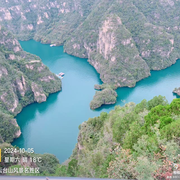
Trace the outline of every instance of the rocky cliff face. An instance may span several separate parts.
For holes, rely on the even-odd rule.
[[[107,0],[98,3],[97,7],[93,9],[86,20],[75,30],[71,36],[71,39],[67,40],[65,44],[65,50],[66,52],[76,56],[89,58],[89,61],[100,74],[101,79],[104,83],[113,84],[117,87],[128,86],[135,86],[136,82],[150,75],[150,70],[160,70],[165,68],[174,64],[179,57],[179,43],[175,38],[179,39],[178,30],[179,21],[177,20],[180,14],[176,12],[178,6],[180,8],[180,1],[174,1],[174,5],[166,4],[166,5],[160,1],[152,1],[151,5],[148,1],[135,1],[131,0],[125,1],[118,1],[118,0],[111,2]],[[161,9],[165,9],[164,15]],[[162,15],[156,16],[157,12]],[[174,29],[175,24],[178,27]],[[169,19],[173,16],[172,20]]]
[[[78,27],[78,26],[88,14],[94,2],[94,0],[87,1],[83,2],[79,0],[65,0],[67,1],[61,0],[38,0],[40,1],[32,0],[2,0],[0,3],[0,22],[15,34],[17,35],[18,39],[24,40],[32,38],[43,42],[44,43],[53,43],[62,44],[66,40],[73,30]]]
[[[141,79],[150,75],[150,69],[147,64],[142,58],[139,54],[138,50],[132,37],[130,32],[123,25],[120,18],[115,15],[109,15],[103,23],[99,30],[96,50],[92,51],[89,55],[89,61],[95,68],[99,72],[101,76],[100,76],[103,82],[109,84],[116,85],[116,87],[129,86],[134,86],[137,81],[141,80]],[[133,67],[128,64],[133,64]]]
[[[16,115],[21,111],[23,107],[31,103],[36,102],[44,102],[49,94],[49,93],[53,93],[61,90],[61,80],[52,73],[49,70],[41,61],[37,56],[27,53],[23,51],[20,45],[13,35],[0,25],[0,114],[3,113],[2,117],[0,119],[0,129],[9,124],[13,130],[13,136],[9,131],[3,132],[6,134],[6,138],[1,139],[6,142],[10,142],[14,137],[19,137],[21,133],[19,128],[16,122],[12,117]],[[12,115],[7,117],[8,119],[4,118],[6,113]],[[5,135],[0,134],[1,137]]]

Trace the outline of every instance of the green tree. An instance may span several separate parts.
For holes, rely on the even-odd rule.
[[[160,96],[156,96],[151,100],[147,102],[147,106],[148,110],[150,110],[154,107],[155,107],[159,105],[163,105],[164,106],[168,104],[168,103],[167,99],[163,96],[159,95]]]
[[[68,174],[71,174],[69,175],[73,177],[77,174],[78,168],[78,161],[76,159],[72,159],[68,164],[68,168],[67,170]]]

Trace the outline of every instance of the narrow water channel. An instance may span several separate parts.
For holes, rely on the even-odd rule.
[[[82,122],[88,120],[88,118],[98,116],[103,111],[108,112],[113,109],[115,105],[105,106],[95,111],[90,110],[89,104],[95,94],[94,85],[101,83],[98,73],[95,70],[87,61],[87,59],[82,59],[71,56],[63,52],[63,47],[51,47],[48,45],[44,45],[31,39],[30,41],[20,42],[23,49],[28,52],[38,55],[42,60],[44,64],[48,66],[51,71],[56,74],[63,71],[66,75],[62,81],[63,88],[61,92],[50,95],[46,102],[41,104],[32,104],[23,109],[23,111],[16,117],[22,131],[21,137],[13,142],[13,145],[16,145],[22,148],[34,148],[36,153],[50,153],[55,155],[59,159],[61,164],[71,155],[77,141],[78,133],[79,132],[78,127]],[[145,79],[137,83],[136,87],[132,88],[121,88],[117,90],[118,94],[118,100],[116,104],[123,106],[124,103],[131,102],[139,103],[144,99],[151,100],[154,96],[161,95],[166,96],[166,97],[170,103],[176,97],[172,92],[175,87],[180,87],[180,61],[178,60],[176,64],[162,71],[153,71],[151,77]]]

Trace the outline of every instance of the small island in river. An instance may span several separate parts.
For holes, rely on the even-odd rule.
[[[106,88],[101,91],[97,91],[90,104],[90,108],[94,110],[95,109],[99,108],[100,107],[104,104],[115,104],[116,102],[117,95],[116,91],[112,90],[114,89],[108,88]]]

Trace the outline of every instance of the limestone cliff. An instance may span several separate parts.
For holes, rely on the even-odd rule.
[[[4,28],[5,27],[0,26],[0,114],[2,113],[0,120],[0,129],[6,129],[7,125],[10,129],[5,132],[4,131],[0,131],[1,142],[11,142],[15,138],[20,136],[21,132],[13,116],[17,115],[22,109],[24,107],[31,103],[36,102],[45,102],[49,94],[49,93],[53,93],[61,90],[61,81],[55,74],[51,73],[47,67],[42,63],[39,57],[30,54],[23,51],[19,43],[11,33]],[[7,115],[8,118],[6,118],[6,113]]]
[[[78,26],[89,13],[95,0],[90,0],[83,2],[79,0],[37,0],[39,1],[33,0],[2,0],[0,3],[0,22],[15,34],[17,35],[18,39],[25,40],[33,38],[40,41],[44,43],[51,43],[62,44],[66,40],[73,30],[78,27]]]
[[[159,17],[159,21],[154,23],[150,16],[157,11],[162,11],[155,4],[153,0],[151,7],[147,1],[135,1],[131,0],[125,1],[113,1],[113,3],[107,0],[108,1],[101,1],[92,11],[87,18],[73,33],[65,44],[65,51],[70,54],[81,57],[87,57],[91,65],[93,65],[100,74],[101,80],[105,83],[116,85],[118,87],[128,86],[130,87],[135,86],[136,82],[146,77],[150,76],[150,70],[160,70],[165,68],[174,64],[179,57],[180,56],[177,47],[180,44],[175,39],[178,35],[178,30],[174,31],[167,30],[163,22],[167,24],[180,24],[174,18],[171,23],[166,21],[163,16]],[[161,4],[158,6],[163,6],[166,10],[165,16],[169,16],[169,6],[165,7]],[[143,14],[142,11],[146,11],[146,6],[150,6],[151,11]],[[179,14],[174,13],[174,17],[178,17]],[[176,4],[179,8],[180,3],[176,1]],[[173,6],[172,13],[177,7]]]
[[[97,41],[97,46],[96,50],[89,52],[89,61],[95,68],[100,74],[101,79],[104,83],[116,85],[116,87],[129,86],[134,86],[136,82],[150,75],[150,70],[146,62],[139,55],[138,50],[133,39],[132,40],[131,34],[122,24],[121,20],[117,15],[112,15],[106,19],[103,23],[99,30],[99,37]],[[133,67],[128,65],[133,63]]]

